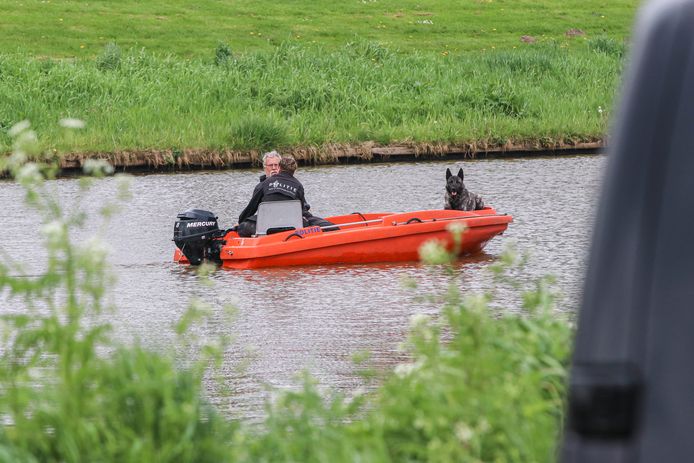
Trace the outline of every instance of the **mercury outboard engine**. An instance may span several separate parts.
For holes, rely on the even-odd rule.
[[[205,260],[221,263],[219,256],[224,242],[216,238],[224,237],[225,231],[219,229],[218,225],[217,218],[212,212],[196,209],[191,209],[177,215],[177,220],[174,227],[174,235],[173,239],[176,245],[182,252],[189,261],[191,265],[199,265]]]

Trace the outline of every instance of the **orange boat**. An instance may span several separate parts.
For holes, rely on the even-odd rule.
[[[174,236],[177,246],[174,256],[174,262],[199,264],[204,259],[213,260],[228,268],[245,269],[268,267],[325,264],[415,261],[419,259],[418,250],[424,242],[434,239],[444,242],[449,249],[453,248],[452,234],[447,230],[450,224],[462,224],[465,228],[459,251],[460,255],[477,253],[495,236],[503,233],[512,219],[511,215],[499,214],[489,206],[482,210],[472,211],[442,210],[426,210],[403,213],[357,213],[325,218],[340,228],[315,226],[288,230],[266,235],[248,238],[239,237],[235,231],[216,230],[216,216],[206,211],[194,210],[178,215],[180,221],[176,223]],[[194,230],[200,226],[213,228],[189,234],[198,240],[197,248],[181,238],[180,230]]]

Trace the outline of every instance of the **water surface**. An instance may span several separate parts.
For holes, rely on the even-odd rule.
[[[137,338],[154,349],[168,350],[174,347],[173,325],[194,296],[210,303],[216,315],[194,333],[205,339],[228,333],[236,339],[226,355],[222,373],[224,390],[211,380],[208,388],[212,400],[227,413],[252,419],[262,415],[262,402],[268,395],[265,385],[283,388],[295,386],[297,373],[308,368],[323,385],[345,391],[364,385],[351,360],[353,354],[368,350],[376,367],[388,367],[403,360],[398,348],[406,336],[409,317],[415,313],[436,314],[441,304],[418,297],[423,294],[443,294],[450,278],[442,268],[427,268],[416,263],[310,267],[237,271],[223,269],[212,274],[213,287],[201,286],[194,272],[172,263],[172,231],[176,214],[192,207],[215,211],[222,227],[232,226],[251,195],[259,173],[256,169],[132,177],[132,198],[104,234],[118,281],[110,297],[119,310],[111,316],[117,337],[125,341]],[[332,166],[299,169],[297,176],[303,183],[314,214],[324,216],[358,212],[401,211],[442,208],[446,168],[464,167],[467,187],[499,211],[515,217],[506,234],[491,241],[483,254],[464,260],[455,267],[456,281],[464,293],[495,292],[497,305],[505,310],[521,310],[516,292],[496,285],[487,268],[509,243],[514,243],[519,252],[530,252],[530,261],[520,278],[526,281],[553,273],[563,296],[559,310],[574,311],[578,304],[598,192],[605,160],[602,156],[562,157]],[[25,263],[29,273],[38,273],[42,267],[37,216],[22,204],[22,189],[12,182],[0,182],[0,195],[4,217],[4,251]],[[90,210],[115,195],[116,181],[111,178],[99,181],[83,201]],[[78,179],[61,179],[50,183],[53,193],[69,203],[79,198]],[[235,305],[237,314],[231,324],[223,323],[222,306]],[[414,279],[418,285],[416,292],[403,286],[402,279]],[[98,230],[97,221],[89,222],[85,236]]]

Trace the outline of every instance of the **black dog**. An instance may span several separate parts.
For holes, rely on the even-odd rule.
[[[464,211],[479,210],[484,208],[484,204],[481,197],[468,191],[465,186],[463,181],[464,175],[462,167],[454,177],[448,168],[446,172],[446,188],[444,209],[462,210]]]

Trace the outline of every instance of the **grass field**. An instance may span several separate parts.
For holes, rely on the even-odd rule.
[[[572,40],[565,35],[570,29],[581,29],[589,38],[604,35],[621,41],[628,36],[635,10],[639,2],[635,0],[592,1],[468,0],[296,0],[274,1],[267,0],[241,1],[237,0],[149,1],[1,0],[0,5],[0,51],[28,53],[37,56],[92,58],[100,53],[105,44],[115,41],[124,49],[145,49],[152,52],[207,59],[218,42],[228,43],[235,52],[269,50],[288,40],[304,43],[313,43],[336,49],[357,37],[363,40],[376,41],[392,49],[404,52],[456,52],[523,47],[520,37],[526,35],[541,41],[555,41],[570,47],[581,40]]]
[[[302,147],[326,152],[331,145],[364,143],[467,144],[473,146],[499,146],[507,143],[544,146],[602,139],[618,85],[637,2],[546,2],[482,0],[458,2],[363,0],[348,2],[180,2],[85,2],[46,0],[32,2],[0,0],[0,129],[7,129],[20,120],[29,118],[45,139],[54,140],[48,148],[78,153],[167,150],[173,154],[188,149],[207,151]],[[88,124],[82,133],[61,142],[57,120],[66,117],[82,118]],[[0,132],[0,151],[9,152],[10,138]]]

